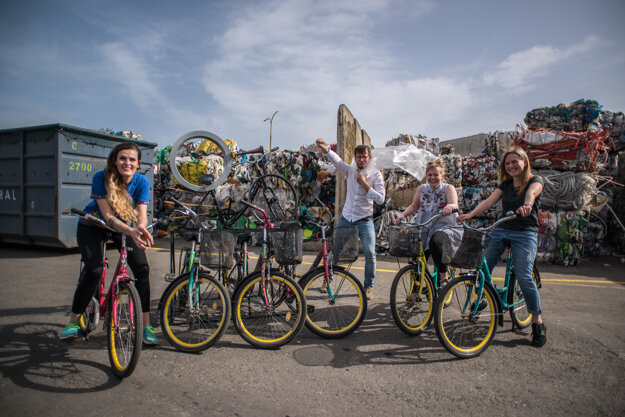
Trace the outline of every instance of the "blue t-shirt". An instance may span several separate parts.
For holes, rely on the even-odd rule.
[[[150,192],[150,182],[143,174],[135,173],[130,183],[127,187],[128,192],[131,197],[135,207],[142,204],[147,205],[149,204]],[[91,194],[92,201],[87,205],[83,211],[103,220],[103,217],[96,200],[106,198],[107,192],[104,182],[104,171],[100,171],[93,175]]]

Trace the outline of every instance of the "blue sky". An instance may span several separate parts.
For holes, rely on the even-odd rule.
[[[347,104],[377,147],[401,133],[426,135],[444,140],[497,130],[512,130],[532,108],[571,102],[581,98],[598,100],[607,110],[625,112],[625,1],[596,0],[536,1],[397,0],[191,1],[2,0],[0,7],[0,129],[60,122],[90,129],[132,130],[165,147],[190,130],[208,130],[247,149],[269,142],[269,123],[263,120],[279,110],[273,121],[273,144],[292,150],[321,136],[332,142],[336,140],[336,116],[339,104]]]

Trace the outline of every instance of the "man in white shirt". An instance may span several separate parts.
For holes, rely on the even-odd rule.
[[[331,151],[323,139],[319,138],[316,142],[340,172],[347,176],[347,188],[346,199],[341,216],[336,227],[357,226],[365,259],[365,278],[364,282],[367,299],[373,299],[373,287],[376,269],[375,238],[375,231],[373,221],[373,202],[383,205],[385,194],[383,178],[380,171],[366,166],[371,158],[371,151],[368,145],[357,145],[354,150],[354,158],[355,162],[350,165],[344,162],[335,152]]]

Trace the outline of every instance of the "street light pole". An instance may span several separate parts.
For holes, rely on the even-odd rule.
[[[265,122],[269,120],[270,122],[270,144],[269,148],[271,151],[272,147],[272,123],[275,116],[278,112],[279,111],[275,111],[271,118],[267,118],[263,121]]]

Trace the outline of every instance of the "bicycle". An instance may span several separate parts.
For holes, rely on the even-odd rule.
[[[213,268],[227,267],[231,260],[227,259],[228,249],[222,250],[210,246],[212,235],[218,234],[218,242],[231,246],[233,241],[227,234],[221,235],[213,223],[198,221],[199,229],[190,229],[193,236],[191,248],[185,251],[185,258],[177,277],[172,271],[166,275],[166,280],[171,282],[163,293],[159,302],[160,322],[163,333],[170,344],[180,351],[187,352],[200,352],[212,346],[221,338],[227,327],[231,316],[231,302],[228,293],[219,281],[203,268],[204,263]],[[174,212],[200,220],[198,214],[181,202],[173,200],[183,208]],[[174,254],[174,238],[176,233],[172,231],[170,253],[173,260]]]
[[[127,274],[127,256],[126,235],[121,234],[120,256],[111,282],[107,292],[105,286],[107,265],[106,248],[106,241],[111,240],[109,235],[103,243],[103,268],[98,287],[87,308],[80,318],[79,323],[84,338],[88,339],[89,335],[97,326],[101,317],[105,317],[104,326],[107,330],[107,342],[109,361],[116,376],[123,378],[130,376],[138,363],[143,339],[143,320],[139,295],[133,283],[133,279]],[[111,233],[118,233],[113,229],[107,226],[102,220],[75,208],[71,208],[68,214],[78,216],[84,221],[107,230]],[[83,279],[86,272],[82,263],[79,281]]]
[[[443,286],[439,281],[439,275],[435,265],[433,273],[429,270],[422,242],[429,235],[426,226],[442,216],[442,214],[437,214],[425,222],[420,224],[402,222],[400,226],[390,226],[389,231],[389,253],[393,256],[410,258],[409,264],[399,270],[393,280],[390,291],[390,304],[392,316],[396,324],[401,331],[410,336],[417,336],[430,325],[437,295]],[[454,267],[448,267],[448,276],[454,278]]]
[[[260,269],[247,275],[237,286],[232,297],[235,327],[243,339],[252,345],[261,348],[275,348],[288,343],[298,335],[304,325],[307,311],[305,296],[299,284],[291,277],[271,267],[269,234],[271,233],[276,261],[281,264],[291,264],[301,262],[302,245],[299,224],[283,225],[275,229],[265,210],[242,199],[241,203],[261,213],[264,218]],[[292,226],[296,226],[300,234],[294,234]],[[281,242],[280,248],[275,247]]]
[[[358,227],[340,228],[336,230],[335,244],[338,236],[338,243],[335,247],[334,253],[327,248],[326,231],[333,222],[316,221],[308,219],[307,222],[316,225],[320,229],[322,246],[319,250],[309,270],[303,275],[299,276],[290,271],[294,276],[299,277],[298,282],[302,287],[307,304],[306,327],[314,333],[322,337],[331,339],[344,337],[355,331],[361,324],[365,317],[367,309],[367,301],[364,288],[357,278],[347,268],[337,265],[338,262],[351,264],[358,258]],[[317,198],[318,202],[325,208],[324,204]],[[336,251],[339,246],[340,250]]]
[[[527,310],[524,297],[514,273],[509,242],[507,246],[506,269],[503,286],[499,289],[493,284],[484,253],[488,243],[488,231],[502,223],[513,219],[518,216],[511,211],[490,226],[482,228],[472,227],[465,222],[462,223],[465,231],[461,245],[451,263],[458,268],[470,268],[471,272],[461,274],[450,282],[442,291],[435,306],[435,324],[437,336],[447,351],[460,358],[469,358],[478,356],[486,350],[494,338],[498,325],[503,326],[504,314],[508,310],[512,321],[513,330],[527,328],[531,323],[531,315]],[[538,289],[542,287],[538,269],[534,263],[532,277]]]
[[[253,164],[262,175],[252,181],[249,177],[250,168],[240,176],[240,183],[252,182],[247,191],[247,201],[264,209],[272,222],[289,221],[297,218],[299,207],[297,193],[294,186],[283,176],[276,174],[264,174],[262,167],[267,156],[276,151],[278,146],[265,153],[263,147],[246,152],[232,153],[223,140],[213,133],[205,131],[194,131],[181,136],[176,142],[172,148],[169,161],[171,171],[175,179],[187,189],[205,194],[198,206],[201,206],[210,195],[212,199],[212,206],[216,211],[217,217],[224,227],[231,227],[246,211],[248,207],[238,202],[233,202],[232,196],[227,196],[228,203],[226,207],[221,207],[225,204],[219,202],[215,192],[219,186],[225,183],[234,168],[244,164]],[[198,179],[186,178],[182,171],[186,162],[205,163],[202,173],[197,172]],[[234,158],[258,153],[263,155],[253,161],[234,162]],[[257,221],[262,222],[262,216],[253,211]],[[186,177],[192,176],[189,172]]]

